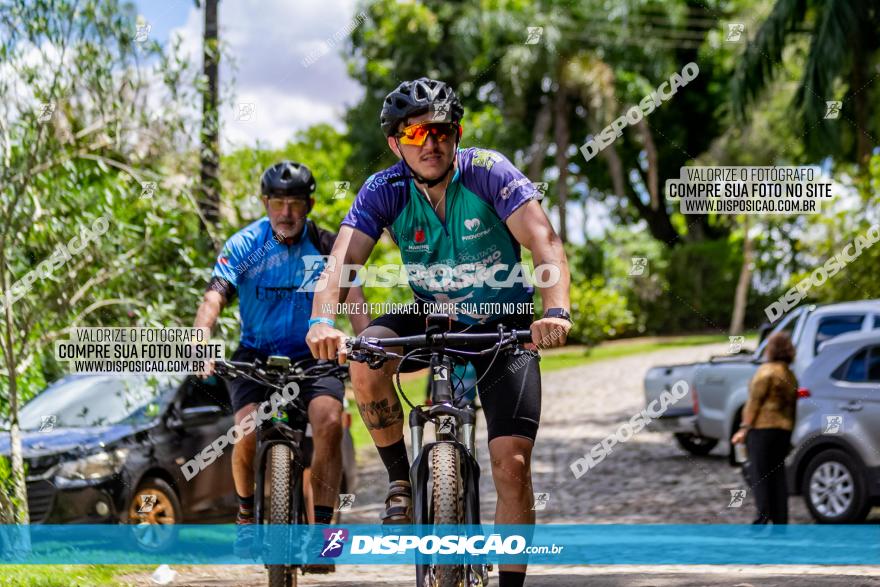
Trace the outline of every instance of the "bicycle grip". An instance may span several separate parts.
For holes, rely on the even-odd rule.
[[[515,337],[517,343],[532,343],[532,334],[530,330],[514,330],[513,333]]]

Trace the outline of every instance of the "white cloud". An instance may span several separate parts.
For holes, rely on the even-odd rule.
[[[221,138],[224,150],[245,144],[252,145],[258,142],[279,148],[298,132],[315,123],[328,122],[340,128],[345,105],[356,102],[362,94],[359,86],[347,76],[345,64],[339,54],[343,40],[306,68],[302,60],[339,32],[352,29],[355,12],[354,0],[325,0],[321,2],[291,2],[287,0],[270,0],[258,2],[222,1],[219,6],[220,39],[236,65],[233,73],[229,60],[221,61],[220,85],[227,88],[234,75],[234,95],[221,114]],[[201,67],[201,43],[203,16],[200,10],[192,8],[183,27],[171,31],[182,36],[184,54]],[[253,103],[255,107],[253,119],[247,123],[234,120],[238,103]]]
[[[308,97],[289,94],[269,88],[263,88],[257,91],[238,91],[235,103],[225,108],[221,114],[223,126],[223,141],[225,149],[245,144],[253,146],[256,141],[275,147],[281,146],[291,139],[296,131],[304,129],[313,124],[324,122],[338,123],[341,118],[341,107],[314,101]],[[253,113],[248,117],[249,107],[245,104],[253,104]]]

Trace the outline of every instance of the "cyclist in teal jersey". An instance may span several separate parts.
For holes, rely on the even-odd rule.
[[[402,84],[387,96],[379,119],[389,147],[401,161],[366,180],[341,227],[326,269],[324,289],[316,292],[306,341],[315,357],[327,360],[338,355],[343,362],[345,334],[335,327],[334,305],[347,296],[342,265],[364,263],[385,229],[400,249],[416,302],[408,311],[383,315],[372,321],[362,336],[391,337],[425,333],[425,315],[433,303],[457,304],[451,313],[453,331],[496,332],[499,324],[518,329],[531,328],[533,340],[543,348],[562,345],[570,328],[569,273],[563,246],[540,205],[538,189],[500,153],[486,149],[458,149],[463,109],[453,90],[444,82],[423,78]],[[534,524],[533,498],[530,470],[531,452],[539,425],[541,394],[537,353],[531,353],[525,362],[510,355],[471,360],[480,378],[478,389],[487,423],[493,478],[498,496],[495,519],[496,524]],[[383,520],[387,523],[410,523],[412,518],[409,462],[403,439],[403,412],[390,380],[396,365],[392,361],[376,371],[358,362],[349,368],[359,409],[387,470],[390,484]],[[534,295],[519,266],[521,245],[531,250],[535,266],[549,268],[549,278],[537,283],[545,313],[533,323],[530,303]],[[526,565],[501,565],[501,587],[522,586]]]

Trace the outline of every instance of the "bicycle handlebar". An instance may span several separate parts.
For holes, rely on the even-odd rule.
[[[303,381],[328,376],[344,379],[348,373],[348,366],[332,362],[318,363],[304,368],[302,362],[291,364],[286,367],[274,366],[258,359],[251,362],[230,361],[218,358],[215,362],[215,371],[219,377],[227,378],[242,376],[265,384],[271,387],[278,387],[293,381]]]
[[[432,334],[425,334],[403,337],[380,338],[372,337],[353,337],[346,340],[346,349],[349,358],[354,361],[367,363],[373,366],[379,366],[386,360],[394,358],[402,358],[402,356],[385,349],[400,346],[421,348],[432,350],[454,351],[456,347],[472,347],[494,343],[490,347],[479,352],[480,355],[491,353],[506,347],[532,342],[531,330],[500,330],[494,333],[459,333],[447,332]]]
[[[363,343],[384,348],[400,346],[421,347],[428,348],[454,346],[465,347],[479,346],[488,343],[502,344],[506,342],[527,343],[532,341],[531,331],[527,330],[506,331],[501,335],[497,333],[445,333],[430,335],[425,334],[402,337],[381,338],[367,337],[356,337],[352,339],[352,350],[360,350]]]

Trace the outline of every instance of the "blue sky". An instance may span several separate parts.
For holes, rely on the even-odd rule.
[[[295,0],[221,0],[219,4],[220,38],[235,61],[234,65],[229,60],[221,62],[221,85],[228,86],[234,75],[233,97],[222,112],[222,149],[227,152],[234,146],[261,144],[273,147],[281,146],[298,131],[318,122],[328,122],[340,127],[345,105],[355,103],[361,95],[360,87],[348,77],[338,46],[327,49],[327,42],[341,31],[350,30],[355,23],[355,0],[322,0],[318,3]],[[150,26],[150,36],[166,45],[173,34],[180,35],[183,41],[183,50],[201,68],[201,40],[203,25],[203,13],[192,0],[138,0],[135,5],[138,12]],[[304,58],[316,52],[324,53],[312,63],[303,63]],[[252,112],[242,117],[239,112]]]

